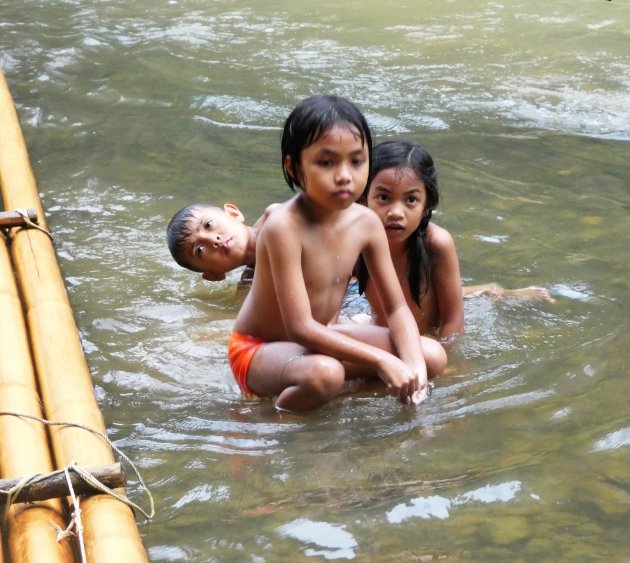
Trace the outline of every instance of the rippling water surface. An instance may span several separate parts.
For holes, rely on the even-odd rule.
[[[138,523],[152,561],[453,560],[629,560],[626,536],[630,514],[628,338],[630,167],[630,5],[624,0],[490,3],[473,0],[398,2],[150,1],[0,1],[0,62],[15,98],[101,406],[113,440],[138,463],[157,500],[157,517]],[[226,340],[242,299],[233,273],[226,282],[210,284],[174,265],[163,238],[173,212],[193,201],[235,202],[252,222],[269,203],[289,197],[279,166],[279,125],[300,98],[324,91],[351,97],[366,113],[377,140],[402,136],[423,142],[439,163],[442,203],[435,219],[454,234],[466,283],[497,282],[507,287],[543,285],[555,296],[555,304],[483,297],[466,301],[466,333],[428,403],[409,410],[378,390],[359,391],[306,416],[275,413],[270,403],[245,400],[236,392],[226,360]],[[135,480],[129,486],[133,500],[143,501]]]

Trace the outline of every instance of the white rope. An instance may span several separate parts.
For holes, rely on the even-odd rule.
[[[87,563],[87,559],[83,534],[83,527],[81,517],[81,511],[79,502],[79,498],[75,495],[69,473],[68,466],[64,470],[64,471],[74,508],[74,512],[72,516],[71,523],[74,523],[77,537],[78,535],[82,563]]]
[[[138,505],[116,491],[105,486],[74,461],[71,462],[68,467],[73,470],[87,482],[98,490],[113,497],[123,503],[139,511],[148,519],[152,519],[155,514],[155,507],[153,497],[136,466],[129,457],[116,446],[111,441],[104,433],[79,423],[67,422],[53,422],[37,416],[7,411],[0,411],[0,416],[12,416],[34,420],[50,426],[69,426],[83,429],[101,438],[123,459],[130,465],[136,475],[141,486],[145,491],[149,499],[150,507],[148,511],[146,511]],[[11,490],[11,498],[15,499],[18,495],[13,492],[14,486]],[[41,478],[41,476],[34,476],[27,479],[26,483],[35,478]],[[11,503],[7,502],[7,507],[5,510],[5,515]],[[25,486],[22,483],[20,490]]]

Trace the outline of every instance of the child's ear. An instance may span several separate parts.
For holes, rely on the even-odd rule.
[[[303,181],[301,167],[299,163],[297,164],[295,175],[293,169],[291,156],[287,155],[284,159],[283,166],[285,172],[290,179],[299,187],[303,190]]]
[[[294,176],[292,168],[292,160],[290,155],[286,155],[283,162],[283,166],[286,173],[294,182],[297,182],[297,180]]]
[[[211,281],[221,281],[227,278],[225,274],[216,273],[208,271],[209,272],[203,272],[202,277],[204,280]]]
[[[226,203],[223,207],[224,212],[233,218],[240,222],[244,222],[245,220],[243,215],[240,211],[235,205],[230,203]]]
[[[290,175],[291,175],[291,157],[290,155],[286,155],[283,162],[283,166],[286,172]]]

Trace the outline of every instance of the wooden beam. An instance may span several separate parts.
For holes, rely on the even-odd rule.
[[[36,482],[28,483],[22,488],[13,502],[22,503],[38,501],[69,496],[70,494],[65,472],[59,471],[42,476]],[[125,483],[124,474],[120,463],[115,463],[102,466],[84,469],[92,476],[105,486],[112,489],[124,487]],[[69,468],[68,474],[75,494],[82,495],[96,494],[100,492],[87,482],[76,472]],[[16,478],[14,479],[0,479],[0,508],[7,502],[7,494],[2,492],[9,490],[18,485],[22,479]]]
[[[23,226],[26,224],[24,217],[16,211],[4,211],[0,213],[0,228],[9,228]],[[36,224],[38,223],[37,211],[33,208],[25,210],[29,220]]]

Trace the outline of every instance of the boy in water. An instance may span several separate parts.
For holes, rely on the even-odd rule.
[[[384,227],[372,211],[356,202],[367,184],[371,154],[371,135],[364,117],[350,101],[332,96],[316,96],[305,100],[294,109],[285,123],[282,140],[282,161],[284,177],[291,188],[299,187],[299,193],[269,214],[256,240],[256,268],[251,289],[237,317],[228,347],[231,368],[243,394],[276,398],[276,408],[297,411],[315,409],[338,395],[346,378],[370,375],[381,379],[391,393],[404,403],[417,403],[426,395],[427,373],[425,358],[431,356],[431,375],[438,375],[446,366],[446,355],[437,342],[420,337],[416,323],[406,303],[390,257]],[[336,324],[347,285],[359,254],[363,255],[382,302],[388,327]]]
[[[174,215],[167,227],[167,243],[172,256],[180,266],[202,274],[203,280],[218,281],[225,279],[226,273],[239,267],[246,266],[241,278],[241,283],[248,283],[253,276],[253,268],[255,264],[256,240],[260,230],[270,213],[278,204],[269,205],[264,213],[252,227],[245,225],[243,215],[235,205],[227,203],[221,208],[205,204],[199,203],[184,207]]]

